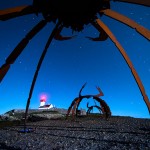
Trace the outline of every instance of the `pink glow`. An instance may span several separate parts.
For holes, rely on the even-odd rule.
[[[46,102],[46,100],[44,99],[40,99],[40,102]]]
[[[40,97],[40,101],[42,102],[46,102],[47,98],[47,95],[45,94],[41,94]]]
[[[40,102],[48,102],[50,98],[50,94],[45,92],[42,92],[38,95]]]

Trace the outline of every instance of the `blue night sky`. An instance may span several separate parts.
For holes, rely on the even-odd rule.
[[[40,95],[44,93],[48,95],[47,103],[51,103],[57,107],[62,108],[68,108],[74,98],[78,96],[79,90],[86,81],[87,83],[86,87],[82,90],[82,95],[91,94],[99,94],[95,86],[99,86],[105,95],[101,98],[105,100],[110,107],[113,115],[119,115],[146,118],[150,118],[148,110],[138,87],[125,61],[119,51],[110,39],[102,42],[93,42],[86,38],[86,36],[97,37],[99,34],[97,30],[89,24],[84,29],[82,32],[74,32],[75,38],[65,41],[59,41],[53,40],[50,46],[39,73],[35,86],[31,101],[30,108],[38,108],[39,106]],[[49,24],[33,38],[12,66],[0,85],[0,115],[11,109],[25,109],[26,103],[34,73],[40,56],[44,48],[50,34],[55,25],[54,23],[47,23]],[[101,19],[111,30],[124,48],[129,56],[143,83],[148,96],[150,99],[150,42],[131,28],[117,21],[103,15]],[[0,21],[0,67],[5,61],[5,60],[15,47],[36,24],[42,19],[42,15],[36,16],[35,13],[6,21]],[[132,4],[116,2],[111,2],[111,9],[127,16],[146,28],[150,30],[150,8],[148,7]],[[3,9],[21,5],[32,4],[32,0],[0,0],[0,9]],[[84,99],[79,107],[86,109],[86,104],[88,101],[90,106],[94,104],[93,99]],[[72,35],[72,31],[68,28],[63,28],[62,35],[68,36]]]

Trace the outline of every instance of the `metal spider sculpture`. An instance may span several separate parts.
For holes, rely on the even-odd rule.
[[[75,112],[77,117],[78,115],[79,110],[78,108],[82,100],[85,98],[87,99],[92,98],[97,101],[100,105],[101,106],[97,106],[95,102],[95,106],[93,106],[89,107],[87,103],[88,110],[87,113],[91,113],[90,112],[93,108],[94,107],[98,108],[100,112],[102,112],[103,115],[106,119],[111,116],[111,112],[109,107],[105,101],[98,97],[103,96],[104,96],[103,92],[102,91],[99,87],[96,87],[99,92],[98,94],[94,95],[81,95],[81,93],[86,84],[86,82],[82,87],[79,92],[79,96],[74,99],[69,107],[66,115],[66,120],[71,112],[72,112],[72,118],[74,121]]]
[[[105,119],[109,119],[107,118],[111,116],[111,112],[109,107],[104,100],[100,99],[99,98],[99,102],[102,102],[100,103],[101,107],[96,105],[96,104],[91,106],[90,107],[88,102],[87,105],[87,109],[88,107],[87,114],[87,115],[91,114],[91,110],[93,113],[93,108],[97,108],[99,111],[101,116],[103,113],[103,117],[105,117]]]
[[[81,95],[81,93],[86,84],[86,82],[81,88],[79,92],[79,96],[74,99],[69,107],[66,115],[66,119],[67,119],[71,111],[72,111],[72,118],[74,121],[74,116],[76,112],[76,117],[78,114],[78,110],[79,112],[78,108],[81,102],[84,98],[88,99],[92,97],[95,99],[96,96],[97,98],[104,95],[100,88],[98,87],[96,87],[99,92],[97,95]]]
[[[89,101],[87,104],[87,109],[88,107],[87,114],[87,115],[90,114],[91,111],[93,111],[93,108],[97,108],[99,110],[100,114],[103,114],[103,116],[105,119],[109,119],[107,118],[111,116],[111,112],[110,108],[106,102],[100,98],[96,96],[93,96],[93,99],[97,101],[99,104],[100,102],[100,106],[97,105],[95,101],[94,100],[95,104],[96,105],[89,106]]]
[[[100,106],[95,105],[89,106],[89,101],[87,104],[88,111],[87,109],[87,115],[91,114],[91,110],[93,113],[93,108],[97,108],[99,111],[101,115],[102,111],[102,108],[101,110]]]
[[[10,67],[15,61],[22,52],[29,42],[41,29],[45,27],[47,23],[52,22],[56,24],[56,25],[51,34],[47,42],[39,61],[32,83],[28,98],[26,107],[25,120],[26,118],[30,101],[34,87],[39,70],[48,48],[51,42],[54,38],[58,40],[65,40],[73,38],[71,37],[64,37],[60,34],[63,28],[70,28],[75,31],[80,31],[86,26],[84,25],[90,24],[94,26],[100,33],[99,37],[95,38],[88,38],[94,41],[105,41],[109,37],[116,46],[124,58],[130,69],[138,85],[144,100],[150,113],[150,102],[145,92],[144,87],[136,71],[133,66],[133,65],[128,56],[121,45],[107,26],[100,18],[104,15],[108,16],[125,24],[134,29],[150,41],[150,31],[135,22],[127,17],[119,13],[112,10],[111,9],[110,1],[114,1],[130,3],[142,5],[149,7],[150,5],[150,0],[84,0],[33,0],[33,4],[29,6],[21,6],[4,10],[0,10],[0,21],[6,21],[13,18],[23,16],[23,15],[34,14],[38,15],[40,12],[43,16],[43,20],[38,23],[20,42],[6,60],[5,64],[0,67],[0,82],[8,71]]]

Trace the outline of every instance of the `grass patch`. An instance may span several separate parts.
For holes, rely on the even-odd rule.
[[[45,110],[43,111],[33,112],[29,113],[30,115],[37,114],[61,114],[56,110]]]
[[[21,121],[17,120],[18,121],[0,121],[0,129],[5,127],[9,127],[19,125],[21,124]]]

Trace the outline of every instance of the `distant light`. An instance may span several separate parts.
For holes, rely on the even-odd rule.
[[[42,101],[46,102],[47,99],[47,95],[46,94],[42,94],[40,97],[40,101]]]
[[[41,102],[47,103],[48,102],[50,98],[50,94],[46,92],[41,92],[40,94],[39,92],[38,98],[38,102],[40,99],[40,103]]]
[[[46,99],[40,99],[40,102],[46,102]]]

